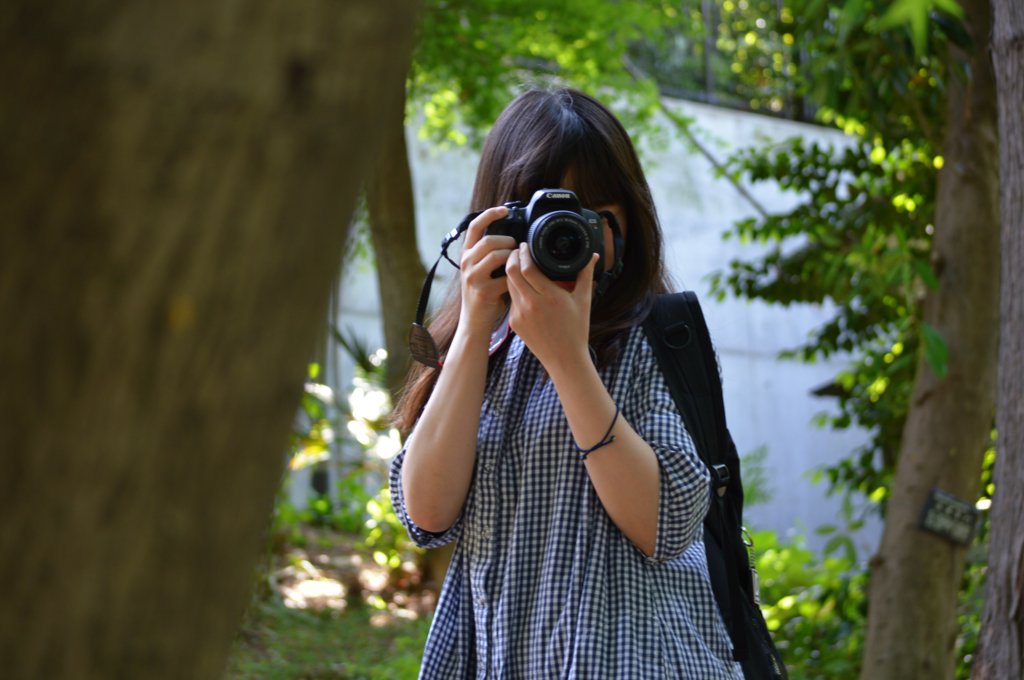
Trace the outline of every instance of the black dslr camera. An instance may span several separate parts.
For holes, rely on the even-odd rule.
[[[511,235],[517,243],[527,242],[533,259],[544,274],[554,281],[575,281],[578,274],[589,262],[593,253],[599,254],[600,258],[594,270],[595,281],[603,273],[605,246],[601,217],[593,211],[582,208],[574,192],[562,189],[544,189],[535,192],[528,204],[516,201],[504,204],[509,210],[508,215],[491,223],[485,230],[485,235]],[[504,265],[491,273],[492,279],[505,276]]]
[[[532,257],[545,275],[556,281],[574,281],[596,252],[600,256],[594,270],[594,278],[597,282],[591,301],[592,306],[596,304],[622,271],[624,246],[621,230],[614,213],[606,210],[599,214],[582,208],[574,192],[562,189],[546,189],[535,192],[528,204],[513,202],[505,204],[509,211],[507,216],[491,223],[484,233],[512,236],[517,244],[528,243]],[[458,267],[447,254],[447,248],[467,231],[470,223],[483,211],[469,213],[442,241],[441,253],[428,274],[423,286],[409,338],[411,355],[418,361],[432,368],[441,369],[440,352],[430,333],[423,325],[435,271],[442,257]],[[614,253],[612,265],[605,271],[605,246],[602,217],[607,219],[611,230]],[[506,314],[504,329],[492,334],[491,355],[501,346],[507,336],[508,326]],[[492,279],[505,276],[503,265],[491,273]]]

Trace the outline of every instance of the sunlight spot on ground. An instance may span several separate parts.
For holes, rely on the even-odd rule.
[[[387,582],[388,578],[387,573],[379,571],[373,571],[369,569],[363,569],[359,575],[359,582],[367,589],[374,592],[378,592],[383,589]]]
[[[339,582],[329,579],[313,580],[303,581],[298,584],[295,589],[308,599],[312,598],[329,597],[341,598],[344,594],[344,588]]]
[[[328,608],[335,609],[343,609],[346,605],[344,598],[346,592],[344,586],[336,580],[327,578],[302,580],[289,585],[281,585],[280,588],[285,606],[295,609],[305,609],[309,608],[318,609]]]
[[[311,579],[320,579],[320,574],[316,568],[307,560],[304,559],[299,562],[299,566],[306,571]]]
[[[275,567],[268,576],[274,590],[288,608],[330,613],[332,617],[339,616],[354,604],[363,604],[375,610],[372,614],[385,616],[378,625],[403,623],[428,617],[436,606],[437,594],[431,589],[420,589],[417,566],[408,556],[404,562],[387,560],[385,565],[379,565],[371,553],[358,553],[355,548],[355,537],[335,534],[330,531],[303,527],[304,545],[293,545],[285,552],[274,557]]]
[[[415,611],[398,607],[393,603],[388,603],[386,610],[378,612],[370,617],[370,623],[375,627],[382,627],[396,623],[399,619],[412,620],[418,620],[419,614]]]

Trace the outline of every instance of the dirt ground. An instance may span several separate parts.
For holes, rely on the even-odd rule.
[[[432,614],[436,601],[436,589],[422,587],[421,582],[421,565],[411,560],[404,561],[395,569],[375,562],[372,550],[360,549],[357,545],[360,537],[308,526],[302,528],[303,545],[286,545],[274,553],[269,581],[271,589],[276,590],[285,606],[293,609],[328,610],[342,611],[351,606],[368,606],[380,612],[375,615],[382,624],[391,616],[413,620]]]

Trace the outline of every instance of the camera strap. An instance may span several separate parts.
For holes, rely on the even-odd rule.
[[[467,230],[471,221],[484,211],[478,211],[467,214],[456,228],[446,234],[441,243],[440,254],[426,277],[417,306],[416,317],[411,329],[409,337],[409,343],[410,351],[414,359],[432,368],[440,370],[443,366],[440,362],[439,352],[435,341],[423,324],[432,284],[438,265],[443,257],[459,270],[460,266],[447,255],[447,248]]]
[[[593,309],[613,282],[618,278],[623,268],[624,240],[617,218],[610,210],[600,211],[599,215],[607,220],[612,233],[614,263],[612,267],[604,272],[600,277],[592,299],[591,309]]]
[[[416,316],[409,335],[409,345],[411,354],[415,360],[439,371],[443,366],[435,340],[423,324],[435,273],[442,258],[448,260],[456,269],[460,269],[459,265],[449,257],[446,249],[468,229],[470,223],[484,211],[477,211],[467,214],[456,228],[446,234],[442,241],[439,256],[429,271],[422,288],[417,307]],[[618,221],[614,214],[606,210],[598,214],[607,219],[613,236],[614,263],[611,269],[602,273],[598,281],[592,300],[591,309],[595,306],[605,292],[621,273],[623,265],[624,241]],[[499,320],[492,335],[489,350],[489,355],[498,350],[509,335],[509,313],[507,309],[505,315]]]

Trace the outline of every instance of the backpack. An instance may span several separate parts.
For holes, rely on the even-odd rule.
[[[788,674],[760,611],[757,575],[753,555],[748,553],[742,525],[743,494],[737,450],[726,426],[721,382],[709,332],[696,296],[691,290],[681,293],[659,295],[652,312],[643,323],[644,331],[675,402],[703,462],[711,474],[712,502],[704,521],[704,543],[712,589],[733,645],[734,660],[741,664],[745,680],[787,680]]]

